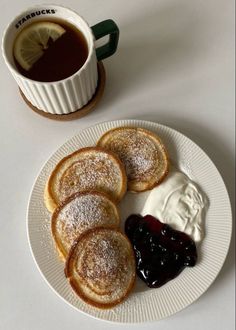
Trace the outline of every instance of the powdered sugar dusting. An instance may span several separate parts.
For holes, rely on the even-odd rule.
[[[92,257],[93,261],[88,263],[86,259],[86,266],[84,270],[86,275],[89,279],[96,280],[100,279],[102,277],[108,277],[115,279],[117,268],[119,267],[118,258],[119,254],[117,250],[112,243],[112,241],[103,238],[98,241],[97,239],[92,241],[93,247],[98,251]]]
[[[127,175],[129,180],[135,180],[140,179],[144,176],[148,174],[149,175],[154,173],[158,164],[160,157],[160,153],[156,144],[147,136],[141,134],[135,129],[127,129],[125,130],[117,130],[111,135],[111,139],[107,140],[105,144],[105,148],[106,148],[118,154],[118,155],[125,165]]]
[[[84,284],[84,290],[86,286],[90,290],[86,293],[90,294],[97,299],[104,302],[117,299],[123,296],[133,280],[135,269],[135,263],[130,250],[130,246],[128,245],[126,239],[118,232],[101,230],[88,237],[86,242],[80,246],[77,252],[76,272],[82,280],[80,285]]]
[[[120,188],[120,182],[122,175],[121,171],[118,165],[106,153],[96,153],[95,155],[89,154],[82,155],[80,159],[70,166],[64,173],[61,179],[59,188],[60,190],[60,200],[63,200],[74,193],[79,191],[92,190],[96,190],[106,192],[115,197],[117,192]]]
[[[99,225],[111,225],[116,226],[118,223],[118,216],[115,207],[106,197],[101,195],[87,194],[81,194],[64,206],[60,212],[58,218],[57,217],[56,229],[63,242],[65,246],[66,250],[69,250],[75,238],[76,238],[82,233],[86,230],[95,227]]]

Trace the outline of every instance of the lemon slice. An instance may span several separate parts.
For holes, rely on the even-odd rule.
[[[48,47],[51,41],[55,42],[60,36],[66,32],[66,30],[58,24],[51,22],[36,22],[25,28],[20,32],[15,41],[13,53],[14,53],[15,58],[22,68],[28,71],[33,65],[44,53],[44,52]]]

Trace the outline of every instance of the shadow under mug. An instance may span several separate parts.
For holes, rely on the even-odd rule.
[[[32,105],[38,109],[50,114],[67,114],[72,113],[84,107],[93,97],[96,91],[98,84],[98,62],[114,54],[117,48],[119,37],[119,30],[115,22],[110,19],[101,22],[91,27],[88,24],[84,19],[71,9],[65,7],[54,5],[39,5],[30,8],[18,15],[7,27],[4,33],[2,41],[2,51],[5,62],[25,97]],[[47,82],[36,81],[25,77],[18,71],[14,62],[13,53],[13,49],[14,41],[17,35],[24,27],[33,22],[52,19],[54,18],[64,20],[78,28],[83,34],[87,42],[88,48],[88,55],[86,60],[82,67],[72,75],[62,80]],[[95,41],[109,34],[109,41],[105,44],[95,49]]]

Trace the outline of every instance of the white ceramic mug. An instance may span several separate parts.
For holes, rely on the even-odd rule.
[[[111,20],[106,20],[97,24],[90,28],[86,21],[75,12],[70,9],[61,6],[53,5],[39,5],[30,8],[20,14],[9,24],[4,33],[2,43],[2,51],[4,59],[9,69],[27,100],[36,108],[50,114],[68,114],[82,108],[92,99],[98,84],[98,73],[97,62],[113,54],[116,50],[119,37],[119,31],[117,25]],[[62,80],[50,82],[42,82],[29,79],[24,76],[18,71],[14,62],[13,53],[13,47],[14,41],[18,33],[27,25],[38,20],[50,20],[50,18],[59,18],[72,24],[82,32],[87,42],[88,48],[88,55],[86,61],[80,69],[72,75]],[[106,35],[110,35],[108,43],[96,49],[94,41]]]

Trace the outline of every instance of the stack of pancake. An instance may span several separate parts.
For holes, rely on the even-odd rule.
[[[162,181],[168,173],[168,159],[166,149],[158,136],[151,132],[141,128],[129,127],[120,127],[108,131],[97,141],[97,146],[82,148],[62,159],[57,165],[49,177],[45,190],[45,205],[52,214],[51,224],[52,234],[56,247],[61,259],[65,261],[65,274],[75,292],[86,302],[98,308],[111,308],[125,299],[134,286],[136,269],[133,249],[127,237],[119,230],[120,220],[118,204],[124,196],[127,190],[134,192],[139,192],[151,189]]]

